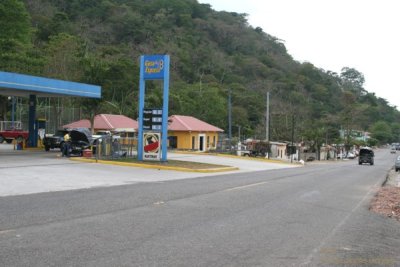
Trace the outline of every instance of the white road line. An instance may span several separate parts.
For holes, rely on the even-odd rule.
[[[244,189],[251,187],[262,185],[268,183],[268,181],[264,181],[266,182],[262,182],[250,184],[242,186],[235,187],[224,190],[225,191],[232,191]]]

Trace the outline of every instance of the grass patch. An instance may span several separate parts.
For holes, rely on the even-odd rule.
[[[205,169],[203,170],[209,169],[222,168],[231,167],[229,166],[223,165],[213,164],[194,162],[185,161],[173,160],[169,160],[165,162],[153,161],[140,161],[136,159],[130,158],[125,158],[121,159],[115,159],[111,161],[142,164],[154,166],[161,166],[176,167],[192,169]]]

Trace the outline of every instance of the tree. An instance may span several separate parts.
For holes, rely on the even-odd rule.
[[[390,126],[387,122],[383,121],[379,121],[372,125],[370,130],[372,138],[376,139],[380,144],[385,144],[391,141],[392,137],[392,130]]]
[[[309,128],[322,128],[328,141],[336,138],[341,126],[349,130],[365,130],[378,121],[385,121],[392,127],[393,136],[397,130],[392,124],[400,122],[400,112],[373,94],[367,94],[363,88],[365,80],[364,75],[353,68],[345,67],[340,74],[323,70],[310,63],[298,63],[288,54],[283,41],[249,25],[246,14],[213,11],[208,4],[200,4],[195,0],[156,0],[152,1],[138,0],[25,0],[36,31],[31,45],[30,20],[20,19],[28,30],[22,35],[28,38],[17,38],[18,44],[11,43],[8,48],[13,51],[0,59],[0,69],[22,71],[27,73],[40,72],[46,76],[101,85],[103,99],[79,102],[89,114],[94,110],[134,116],[136,112],[135,96],[137,92],[139,75],[138,58],[144,54],[169,54],[171,58],[170,72],[171,76],[170,114],[192,115],[223,128],[227,127],[227,88],[232,89],[232,113],[233,125],[240,125],[246,134],[263,138],[265,134],[265,91],[271,92],[271,140],[282,141],[291,140],[291,129],[295,128],[295,140],[306,135]],[[146,85],[149,104],[160,105],[163,96],[154,81]],[[10,21],[17,21],[18,16],[6,17],[13,9],[3,13],[7,23],[1,30],[9,29]],[[46,64],[33,65],[33,59],[46,58]],[[22,2],[15,0],[3,0],[0,4]],[[295,114],[295,127],[290,123]],[[66,101],[66,106],[76,103]]]
[[[104,77],[106,77],[106,72],[108,71],[108,67],[107,63],[101,60],[96,59],[92,57],[89,57],[82,61],[84,71],[84,75],[82,79],[82,82],[99,85],[104,85]],[[77,100],[78,104],[83,108],[85,115],[89,118],[91,125],[91,132],[94,133],[94,120],[95,116],[101,112],[104,103],[104,99],[83,98]]]
[[[83,72],[81,63],[84,51],[83,42],[77,37],[65,33],[61,33],[51,37],[45,51],[46,53],[46,63],[44,69],[45,76],[66,80],[79,82],[82,78],[82,74]],[[70,106],[72,103],[71,99],[67,98],[57,98],[53,103],[52,109],[53,109],[54,118],[53,125],[54,129],[58,129],[61,115],[64,111],[64,106]],[[55,104],[56,101],[62,104],[58,110]]]
[[[45,75],[48,76],[65,80],[71,80],[78,81],[82,76],[82,68],[81,61],[84,55],[85,51],[85,47],[83,42],[78,37],[65,33],[61,33],[51,37],[46,50],[47,57],[46,58],[46,65],[44,71]]]
[[[59,34],[60,33],[67,33],[71,31],[70,28],[71,28],[69,19],[67,15],[68,14],[66,14],[62,12],[58,12],[54,14],[50,21],[47,17],[41,19],[43,20],[42,21],[39,25],[38,31],[37,33],[38,37],[42,40],[48,41],[51,36],[55,36]]]
[[[326,139],[326,129],[320,125],[322,124],[318,122],[316,122],[312,125],[306,130],[305,131],[303,136],[309,141],[307,142],[310,147],[311,151],[315,151],[317,154],[317,159],[320,160],[320,153],[321,147],[324,142]]]
[[[39,72],[37,69],[41,67],[41,63],[32,50],[31,37],[32,30],[30,23],[30,17],[22,1],[16,0],[4,0],[0,2],[0,69],[6,71],[35,74]]]
[[[400,141],[400,123],[393,123],[391,124],[392,134],[392,140],[397,143],[398,142]]]
[[[181,89],[180,92],[173,92],[181,95],[179,103],[173,102],[174,110],[170,110],[173,114],[175,110],[179,110],[186,115],[190,115],[205,121],[218,127],[227,129],[227,98],[226,93],[222,91],[219,87],[211,86],[203,87],[201,91],[196,85],[192,85]],[[175,96],[174,99],[178,100]]]
[[[14,42],[19,44],[26,45],[30,44],[30,35],[31,31],[30,22],[30,17],[22,1],[16,0],[2,0],[0,3],[0,41],[4,42],[3,45],[8,41]],[[8,48],[10,51],[14,48],[9,46],[8,47],[4,46],[1,48]]]
[[[343,101],[344,106],[343,111],[342,109],[341,116],[342,126],[345,134],[344,139],[345,147],[346,151],[349,151],[351,144],[351,133],[353,129],[354,125],[354,121],[356,120],[354,110],[354,104],[356,103],[356,99],[353,93],[347,91],[343,93],[342,103]]]
[[[345,67],[341,69],[341,72],[340,77],[342,81],[342,85],[343,89],[351,91],[357,95],[358,96],[364,95],[367,93],[364,89],[363,87],[365,80],[364,75],[360,72],[353,68]]]
[[[29,73],[34,74],[39,72],[38,69],[41,68],[41,61],[35,57],[32,52],[31,39],[31,32],[30,17],[22,1],[16,0],[2,0],[0,4],[0,70],[5,71],[23,73]],[[5,96],[0,96],[0,117],[5,118],[7,114],[7,108],[9,105],[9,100]]]

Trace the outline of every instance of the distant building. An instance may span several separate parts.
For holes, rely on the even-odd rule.
[[[94,132],[105,131],[115,132],[120,133],[124,133],[128,136],[133,136],[133,133],[137,131],[138,127],[138,123],[137,121],[123,115],[103,114],[97,114],[94,119]],[[64,125],[63,124],[63,128],[91,128],[91,124],[89,120],[85,119],[81,120]]]
[[[216,149],[218,141],[218,134],[224,131],[219,128],[191,116],[174,115],[169,117],[168,134],[168,147],[174,149],[205,151]],[[123,115],[101,114],[95,116],[94,123],[94,132],[104,131],[108,131],[120,134],[123,137],[133,137],[133,134],[138,132],[138,122]],[[88,120],[81,120],[62,126],[65,128],[91,128],[90,121]]]
[[[202,151],[206,151],[211,150],[216,148],[218,141],[218,134],[224,131],[217,127],[200,120],[190,116],[174,115],[169,118],[168,135],[169,147],[175,149],[181,149]]]
[[[271,152],[270,157],[272,158],[287,159],[291,157],[287,154],[287,148],[288,144],[287,143],[279,142],[275,142],[271,141],[269,142],[270,146],[270,150]]]
[[[368,132],[356,130],[350,130],[350,137],[353,139],[360,141],[364,141],[364,142],[368,141],[369,138],[370,140],[370,133]],[[345,139],[347,135],[347,130],[341,130],[339,131],[341,139]]]

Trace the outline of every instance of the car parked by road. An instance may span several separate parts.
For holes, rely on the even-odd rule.
[[[341,153],[337,154],[337,159],[352,159],[356,158],[356,153],[354,152],[343,152],[345,153]]]
[[[391,144],[392,150],[394,148],[396,150],[400,150],[400,143],[393,143]]]
[[[396,159],[395,164],[395,170],[396,172],[400,170],[400,157],[399,155]]]
[[[24,141],[22,140],[27,140],[29,136],[29,132],[21,129],[5,129],[7,130],[0,131],[0,143],[3,143],[5,140],[7,143],[11,143],[14,139],[19,143]]]
[[[43,146],[45,147],[45,151],[50,151],[48,150],[53,149],[57,148],[61,150],[59,151],[63,151],[64,139],[64,135],[69,131],[67,130],[58,130],[54,135],[48,134],[47,133],[43,139]]]
[[[247,149],[248,148],[244,145],[238,145],[237,144],[236,149],[237,152],[236,152],[238,156],[242,156],[249,157],[251,155],[251,151]]]
[[[85,149],[90,149],[93,144],[95,140],[92,136],[92,135],[89,129],[85,128],[75,128],[70,130],[69,134],[71,139],[70,149],[70,153],[71,155],[82,156]]]

